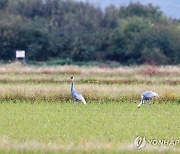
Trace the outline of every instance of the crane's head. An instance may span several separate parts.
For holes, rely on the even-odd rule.
[[[71,78],[72,82],[74,79],[74,77],[72,75]]]

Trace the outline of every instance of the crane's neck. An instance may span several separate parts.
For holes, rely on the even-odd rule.
[[[143,96],[141,96],[141,97],[141,101],[139,105],[138,104],[138,109],[144,102]]]
[[[74,80],[72,80],[71,89],[71,91],[74,90]]]
[[[144,97],[142,97],[141,100],[141,104],[144,104]]]

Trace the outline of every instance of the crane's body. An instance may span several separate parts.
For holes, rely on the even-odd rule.
[[[138,104],[138,109],[143,103],[144,105],[145,101],[150,100],[154,97],[158,97],[158,96],[155,92],[151,91],[146,91],[142,93],[141,96],[141,101],[139,105]]]
[[[72,82],[71,87],[71,94],[73,98],[74,101],[80,101],[84,103],[85,105],[86,103],[86,102],[82,95],[80,94],[82,93],[80,93],[74,89],[74,77],[71,77]]]

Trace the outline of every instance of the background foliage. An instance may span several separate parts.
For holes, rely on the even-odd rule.
[[[70,0],[0,0],[0,60],[13,60],[15,56],[15,50],[19,49],[23,49],[27,51],[27,59],[35,61],[45,61],[61,59],[67,59],[68,62],[75,61],[116,61],[122,64],[140,64],[150,62],[154,62],[160,64],[180,64],[180,21],[178,20],[168,18],[164,16],[160,8],[150,4],[145,6],[139,3],[131,3],[125,7],[115,8],[114,6],[110,6],[103,10],[90,4],[87,2],[77,2]]]

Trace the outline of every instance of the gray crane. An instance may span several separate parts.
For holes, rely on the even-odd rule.
[[[72,82],[71,87],[71,94],[73,98],[74,101],[80,101],[84,103],[85,105],[86,103],[86,102],[82,95],[77,91],[74,89],[74,77],[71,77]]]
[[[157,97],[159,96],[154,92],[152,91],[146,91],[142,93],[141,96],[141,101],[139,105],[138,104],[138,109],[143,103],[144,105],[145,101],[150,100],[154,97],[158,96]]]

